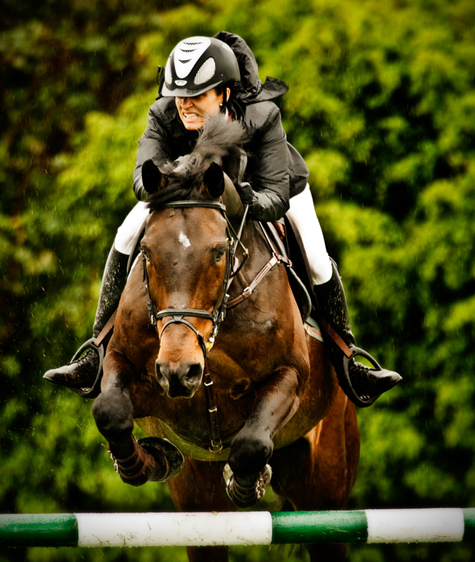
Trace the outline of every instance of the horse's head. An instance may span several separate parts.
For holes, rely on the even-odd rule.
[[[155,364],[156,378],[169,397],[192,398],[202,382],[206,355],[221,320],[224,309],[226,290],[233,259],[233,241],[230,235],[222,198],[225,188],[225,176],[219,164],[211,163],[206,170],[192,176],[180,170],[167,175],[154,169],[154,186],[158,186],[157,193],[151,196],[149,204],[151,212],[141,246],[144,266],[144,275],[148,286],[150,315],[160,337],[160,348]]]

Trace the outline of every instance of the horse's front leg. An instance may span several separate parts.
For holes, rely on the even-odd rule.
[[[112,351],[106,355],[104,362],[104,374],[100,394],[93,404],[92,411],[97,426],[101,434],[107,439],[111,455],[115,462],[116,469],[123,481],[134,486],[142,485],[149,480],[162,481],[170,474],[170,464],[160,448],[159,442],[158,451],[153,441],[150,446],[141,446],[141,442],[151,440],[142,440],[138,443],[133,435],[134,423],[133,419],[134,409],[130,393],[128,389],[135,373],[135,368],[122,354]]]
[[[299,404],[299,400],[297,392],[299,387],[299,373],[293,368],[283,368],[273,376],[269,378],[269,382],[263,387],[257,397],[253,411],[243,427],[232,441],[229,462],[233,475],[228,484],[228,491],[234,503],[240,507],[248,507],[255,504],[261,497],[270,477],[266,466],[273,453],[273,437],[278,430],[283,427],[296,411]]]

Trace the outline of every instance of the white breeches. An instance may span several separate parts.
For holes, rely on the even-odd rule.
[[[290,199],[290,207],[288,214],[292,217],[301,236],[310,267],[314,284],[323,284],[331,278],[332,272],[332,266],[327,252],[323,235],[315,210],[310,188],[308,184],[304,191]],[[145,202],[138,202],[128,215],[118,230],[114,243],[116,250],[127,255],[131,255],[137,237],[149,213]]]
[[[129,213],[120,227],[118,228],[114,243],[116,250],[124,254],[129,255],[133,252],[136,238],[139,234],[148,215],[149,211],[145,202],[139,201]]]
[[[314,204],[308,183],[304,191],[290,199],[290,209],[286,212],[293,219],[301,237],[310,267],[313,283],[319,285],[329,281],[332,275],[332,265],[326,247],[322,230],[316,214]]]

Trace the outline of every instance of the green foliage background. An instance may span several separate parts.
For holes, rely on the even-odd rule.
[[[358,411],[363,444],[360,469],[350,508],[475,506],[475,352],[473,348],[475,320],[475,4],[470,0],[247,0],[143,1],[100,0],[96,2],[4,0],[0,20],[0,271],[0,513],[173,510],[165,486],[151,484],[131,490],[116,477],[90,413],[91,402],[43,383],[42,372],[67,361],[81,342],[90,336],[103,266],[117,227],[134,203],[131,180],[138,140],[145,127],[148,109],[156,96],[156,64],[164,64],[171,49],[183,36],[214,34],[222,28],[244,36],[257,55],[262,80],[268,75],[284,79],[292,87],[281,103],[288,138],[303,153],[311,171],[311,186],[330,254],[340,263],[358,342],[404,375],[404,382],[368,410]],[[24,559],[32,562],[62,560],[186,560],[185,550],[33,549],[17,551],[0,550],[0,562]],[[447,562],[475,560],[470,545],[459,545],[351,546],[350,559],[361,562],[429,560]],[[231,548],[231,561],[308,560],[304,549]]]

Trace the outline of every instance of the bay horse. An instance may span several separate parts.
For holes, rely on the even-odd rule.
[[[150,212],[141,244],[141,253],[131,272],[117,311],[114,330],[104,359],[101,392],[92,407],[97,426],[106,439],[122,481],[137,486],[149,481],[166,481],[177,511],[231,511],[258,503],[269,481],[281,501],[283,510],[345,509],[356,475],[359,453],[359,437],[355,408],[340,389],[323,343],[308,334],[289,282],[286,260],[273,249],[257,222],[248,219],[235,190],[221,170],[224,161],[228,169],[238,169],[245,135],[240,124],[218,118],[208,119],[192,153],[160,171],[150,162],[144,164],[143,176],[156,192],[149,197]],[[228,547],[188,547],[189,561],[227,561]],[[346,545],[309,545],[310,560],[344,560]],[[137,441],[133,435],[134,419],[150,437]]]

